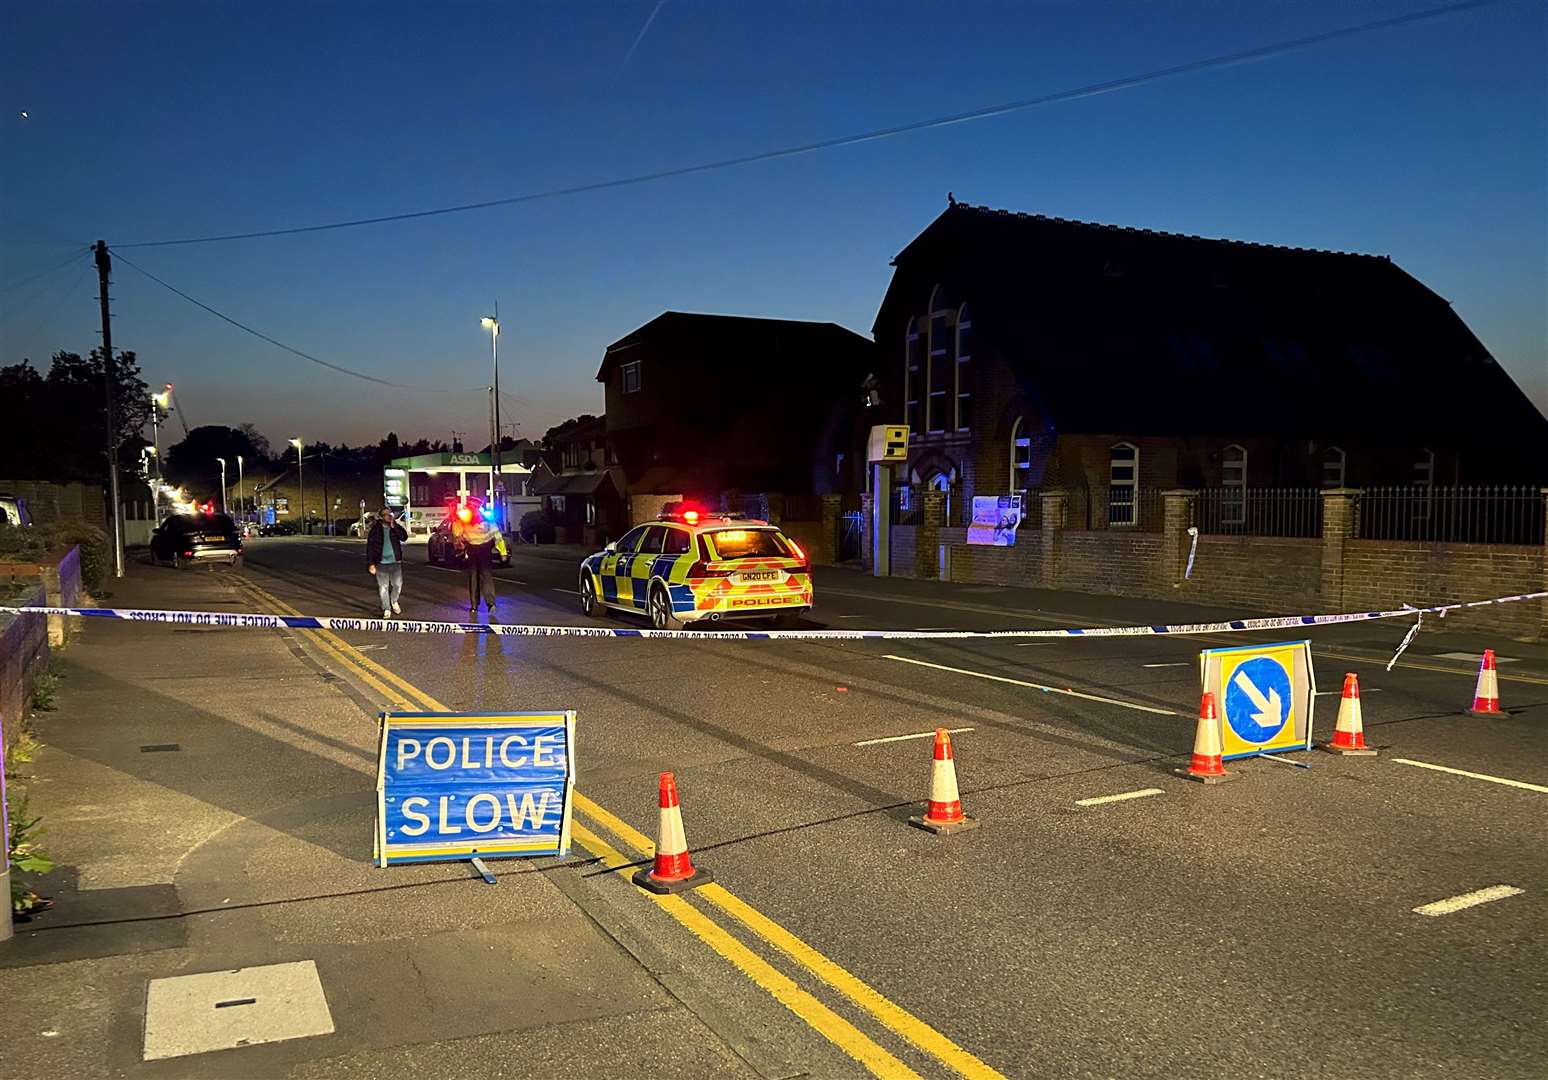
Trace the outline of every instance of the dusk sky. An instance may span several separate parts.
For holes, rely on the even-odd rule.
[[[1385,254],[1448,300],[1539,406],[1548,410],[1548,34],[1541,0],[1505,0],[1491,6],[1091,98],[811,155],[522,205],[330,232],[180,247],[123,249],[138,264],[233,318],[330,362],[438,392],[388,389],[316,366],[240,332],[120,264],[114,272],[115,345],[138,352],[148,383],[176,382],[190,424],[253,422],[277,444],[293,434],[357,444],[383,435],[486,438],[488,352],[479,317],[499,302],[505,416],[530,437],[573,413],[603,411],[595,373],[606,344],[667,309],[834,321],[868,335],[896,253],[943,209],[947,199],[1101,222],[1282,244]],[[0,10],[0,363],[97,345],[95,280],[86,257],[14,288],[100,237],[117,244],[322,223],[476,201],[662,170],[988,106],[1421,9],[1430,3],[662,3],[649,0],[601,4],[6,3]]]

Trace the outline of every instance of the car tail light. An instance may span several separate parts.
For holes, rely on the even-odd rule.
[[[804,563],[807,561],[807,556],[803,549],[794,541],[786,536],[786,542],[792,550],[794,557],[800,560]]]
[[[689,569],[687,577],[691,579],[710,577],[729,577],[734,572],[734,568],[728,567],[711,567],[702,561],[696,561]]]

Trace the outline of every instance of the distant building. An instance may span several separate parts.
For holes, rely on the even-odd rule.
[[[955,203],[902,250],[874,325],[886,423],[908,422],[913,432],[903,485],[952,492],[952,518],[963,519],[973,496],[1056,487],[1089,493],[1110,524],[1134,524],[1136,488],[1421,485],[1548,480],[1548,423],[1445,301],[1385,257],[1271,246],[1092,224]]]
[[[862,383],[876,367],[871,341],[836,324],[676,312],[666,312],[608,346],[596,377],[606,388],[606,437],[618,461],[629,496],[717,496],[729,492],[807,495],[859,490],[864,474],[860,414],[864,412]]]
[[[556,527],[558,542],[600,545],[621,535],[629,527],[623,493],[622,476],[608,439],[605,418],[597,417],[574,425],[554,436],[545,467],[535,472],[533,492],[542,497],[546,514]]]

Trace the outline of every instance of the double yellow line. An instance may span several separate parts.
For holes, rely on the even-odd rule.
[[[716,883],[696,888],[691,894],[729,919],[924,1054],[970,1080],[1005,1080],[1002,1074],[892,1001],[757,909]],[[800,1019],[877,1077],[922,1080],[907,1064],[746,945],[684,895],[658,895],[639,890],[638,895],[651,901]],[[640,859],[654,856],[653,841],[588,797],[576,792],[573,807],[635,854],[627,856],[586,824],[574,821],[571,834],[609,870],[628,878]],[[394,708],[452,711],[432,696],[371,659],[330,630],[305,630],[327,654],[349,666],[353,673]],[[241,583],[256,602],[276,613],[294,616],[302,614],[248,579]]]

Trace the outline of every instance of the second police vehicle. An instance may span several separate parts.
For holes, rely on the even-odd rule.
[[[656,522],[638,526],[604,549],[582,560],[579,584],[582,608],[587,615],[598,615],[605,608],[648,614],[655,629],[676,629],[696,622],[770,617],[782,626],[793,626],[811,606],[813,594],[809,561],[805,552],[776,526],[760,520],[669,504]]]

